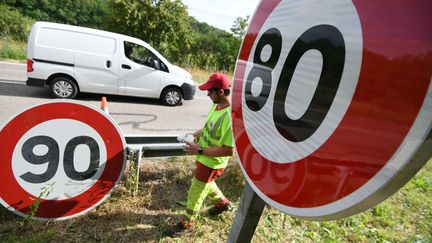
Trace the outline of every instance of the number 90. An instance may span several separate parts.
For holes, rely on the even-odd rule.
[[[93,138],[86,136],[79,136],[71,139],[66,145],[64,150],[63,163],[65,173],[71,180],[82,181],[90,178],[98,171],[100,159],[99,147],[97,143]],[[21,152],[24,159],[31,164],[39,165],[44,164],[48,164],[47,169],[43,174],[36,174],[29,172],[24,173],[20,177],[24,180],[30,183],[42,183],[48,181],[53,178],[57,171],[59,163],[60,151],[58,143],[52,138],[48,136],[34,136],[25,141],[22,147]],[[74,156],[75,150],[78,145],[87,145],[90,151],[90,161],[89,166],[86,171],[80,172],[77,171],[74,166]],[[48,149],[47,153],[43,155],[36,155],[34,152],[34,148],[39,145],[45,145]]]

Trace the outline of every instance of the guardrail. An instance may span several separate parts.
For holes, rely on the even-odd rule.
[[[153,136],[143,135],[125,135],[126,143],[130,149],[133,148],[135,149],[140,148],[142,151],[142,156],[147,158],[162,157],[176,156],[180,156],[185,154],[183,150],[185,145],[177,140],[177,136],[172,135],[170,136],[157,136],[151,135]]]
[[[139,179],[139,173],[140,163],[142,158],[150,158],[165,157],[180,156],[185,155],[184,148],[185,144],[178,141],[176,136],[173,135],[169,136],[140,135],[139,135],[124,135],[128,150],[126,153],[130,162],[129,165],[129,170],[132,174],[135,170],[134,178],[131,180],[135,180],[132,187],[134,187],[134,195],[136,195],[138,191]]]

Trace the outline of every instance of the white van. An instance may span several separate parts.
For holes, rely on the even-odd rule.
[[[183,99],[188,100],[193,98],[195,91],[195,86],[190,74],[185,70],[168,62],[164,57],[144,41],[132,37],[105,31],[68,25],[44,22],[36,22],[33,26],[28,40],[27,61],[27,86],[50,86],[52,93],[58,98],[73,98],[80,92],[97,93],[155,98],[159,99],[165,104],[171,106],[180,105]]]

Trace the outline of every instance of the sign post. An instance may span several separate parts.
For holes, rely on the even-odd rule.
[[[240,203],[235,217],[234,222],[229,234],[227,242],[231,243],[234,242],[250,242],[254,234],[255,230],[263,211],[265,206],[265,202],[255,193],[248,183],[246,183],[242,194]]]
[[[232,102],[232,123],[236,150],[242,171],[253,190],[269,205],[292,216],[312,220],[331,220],[353,215],[374,206],[394,193],[413,177],[432,155],[430,147],[432,120],[431,112],[432,102],[432,37],[428,23],[432,22],[432,16],[424,9],[430,9],[431,3],[427,0],[382,2],[372,1],[298,1],[262,0],[259,5],[250,23],[241,47],[234,75]]]
[[[6,123],[0,130],[0,146],[2,150],[0,154],[0,177],[4,182],[0,189],[0,203],[11,211],[21,216],[27,217],[34,214],[36,219],[52,219],[57,220],[68,219],[82,214],[94,208],[105,200],[121,177],[125,163],[125,142],[120,130],[113,120],[97,108],[75,101],[60,101],[42,104],[26,109]],[[30,212],[35,199],[40,201],[35,212]]]

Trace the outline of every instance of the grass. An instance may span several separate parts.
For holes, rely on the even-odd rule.
[[[17,62],[15,61],[22,62],[26,60],[26,50],[27,46],[26,43],[13,40],[14,39],[4,38],[0,38],[0,59],[10,61]]]
[[[193,80],[197,83],[202,83],[206,82],[210,75],[215,72],[223,72],[221,71],[216,71],[206,70],[199,68],[195,67],[187,68],[187,70],[191,73],[192,77]],[[231,72],[226,73],[226,74],[231,82],[232,84],[232,79],[233,73]]]
[[[176,223],[183,208],[174,202],[178,199],[184,199],[190,182],[193,163],[192,157],[176,157],[164,161],[158,160],[142,163],[138,196],[133,197],[126,189],[124,180],[116,188],[112,195],[102,204],[85,215],[65,221],[51,222],[32,221],[31,223],[23,224],[24,219],[3,208],[0,209],[0,242],[59,242],[63,241],[86,242],[225,242],[235,215],[235,211],[225,213],[216,217],[208,217],[203,213],[198,219],[194,232],[179,239],[164,238],[163,233],[166,225]],[[430,160],[421,171],[404,187],[388,199],[363,213],[340,220],[321,222],[306,221],[288,216],[270,207],[265,208],[252,241],[257,242],[432,242],[432,164]],[[232,161],[224,174],[218,181],[219,186],[232,201],[237,209],[244,183],[238,164]]]
[[[191,72],[192,78],[196,83],[204,83],[212,73],[212,72],[202,69],[194,67],[190,67],[192,68],[187,68],[187,71]]]

